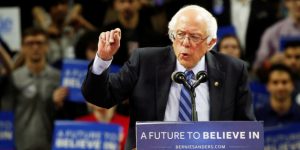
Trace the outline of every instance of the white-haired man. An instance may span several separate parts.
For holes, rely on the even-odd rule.
[[[99,37],[98,50],[94,61],[90,66],[90,68],[82,87],[82,91],[87,101],[99,106],[109,108],[119,103],[128,98],[130,102],[130,123],[129,134],[127,142],[127,149],[132,149],[135,144],[135,121],[191,121],[190,96],[185,94],[183,86],[171,81],[171,74],[178,71],[196,74],[200,71],[206,71],[208,74],[208,81],[201,84],[195,89],[196,95],[195,105],[198,113],[197,117],[198,121],[223,120],[254,120],[251,97],[247,84],[247,73],[245,64],[239,60],[225,56],[216,52],[210,51],[216,42],[216,38],[217,24],[215,18],[207,11],[201,7],[194,5],[189,5],[179,10],[174,16],[169,24],[169,32],[170,38],[173,42],[172,46],[162,47],[141,48],[136,50],[128,61],[117,74],[109,74],[107,70],[114,55],[117,51],[120,45],[121,35],[121,31],[117,29],[101,33]],[[190,80],[195,80],[192,76]]]

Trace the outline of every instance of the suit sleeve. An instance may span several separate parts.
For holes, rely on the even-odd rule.
[[[109,74],[109,68],[105,70],[102,74],[98,75],[94,74],[91,69],[93,62],[89,65],[89,69],[81,88],[84,98],[89,102],[98,106],[106,108],[110,108],[128,98],[129,98],[135,86],[138,77],[139,65],[139,54],[137,49],[131,57],[124,65],[121,69],[119,73],[113,74]]]
[[[237,120],[256,120],[255,117],[254,113],[253,108],[252,98],[250,90],[248,86],[248,74],[245,63],[242,66],[241,76],[240,74],[238,89],[236,103],[235,110],[236,110],[234,114],[235,114],[234,119]]]

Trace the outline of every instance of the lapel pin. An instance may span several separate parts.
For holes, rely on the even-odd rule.
[[[214,84],[215,87],[218,87],[219,86],[219,82],[217,81],[215,81]]]

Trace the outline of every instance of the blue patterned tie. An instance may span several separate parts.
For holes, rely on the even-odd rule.
[[[183,86],[182,85],[181,93],[180,93],[179,110],[179,116],[178,120],[181,121],[191,121],[192,119],[192,109],[191,98],[188,89]],[[195,76],[194,75],[193,71],[186,71],[185,74],[186,80],[190,83],[191,83],[191,79]]]

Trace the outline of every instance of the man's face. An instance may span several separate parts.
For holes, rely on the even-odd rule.
[[[291,47],[286,49],[285,48],[284,55],[284,61],[285,65],[287,65],[292,71],[293,69],[293,72],[300,74],[299,71],[300,73],[300,47]]]
[[[37,34],[39,35],[31,35],[24,37],[23,44],[22,49],[23,47],[23,52],[25,56],[25,59],[35,63],[41,62],[46,56],[48,49],[48,44],[45,36],[41,34]]]
[[[297,19],[298,21],[300,18],[300,0],[285,0],[285,5],[287,8],[289,12],[289,14],[293,15],[291,16]]]
[[[182,15],[179,16],[175,26],[175,30],[173,32],[174,37],[173,46],[175,54],[177,58],[181,65],[182,65],[187,69],[191,69],[196,66],[196,65],[209,49],[209,46],[213,45],[211,44],[213,43],[208,44],[207,42],[207,38],[208,36],[206,31],[207,27],[205,22],[193,11],[187,11],[180,14]]]
[[[268,92],[270,93],[270,96],[276,100],[281,101],[283,101],[291,97],[291,95],[294,89],[294,84],[293,86],[292,80],[290,76],[287,72],[279,70],[278,71],[274,70],[269,76],[269,79],[267,85]]]
[[[51,13],[52,18],[56,23],[60,24],[64,23],[66,17],[68,12],[68,4],[66,3],[58,3],[58,4],[51,6],[50,11],[50,15]]]
[[[134,14],[138,13],[139,10],[141,6],[139,5],[141,5],[139,1],[140,0],[115,0],[114,5],[115,8],[118,13],[124,18],[126,19],[124,20],[130,20],[133,16]]]

